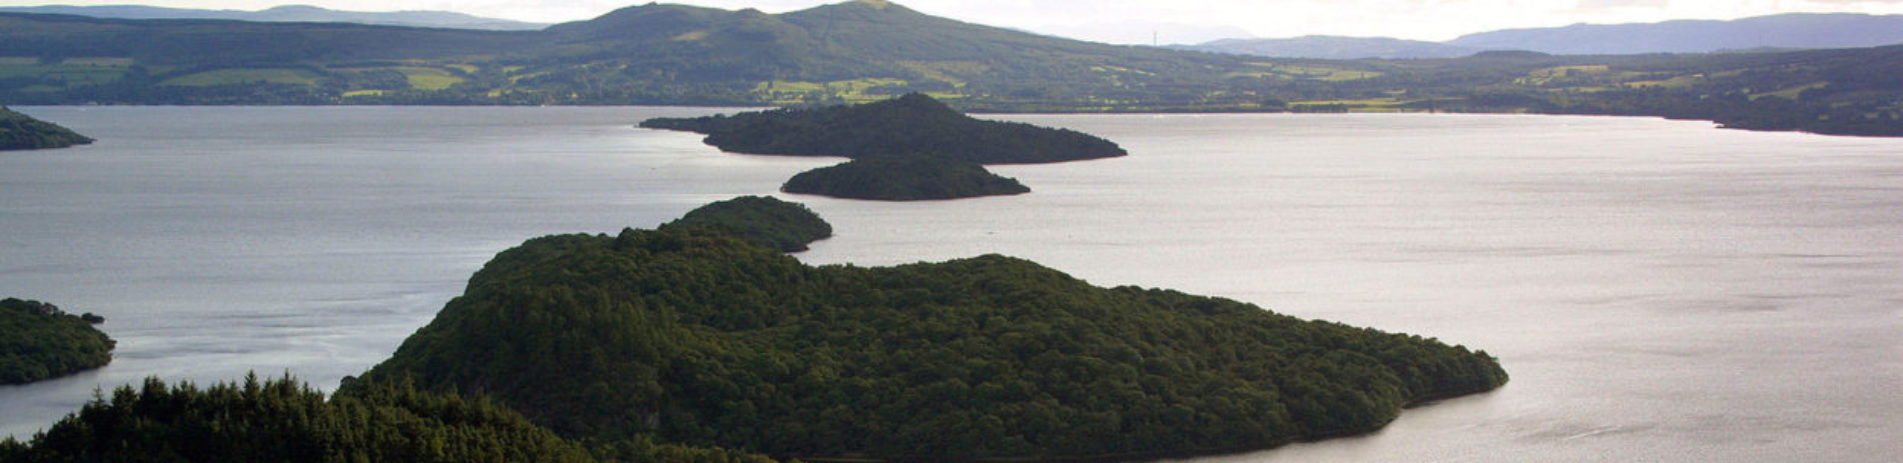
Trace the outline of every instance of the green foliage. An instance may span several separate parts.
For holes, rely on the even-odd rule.
[[[330,463],[377,462],[597,462],[585,448],[530,423],[515,412],[481,399],[467,399],[455,394],[421,393],[406,385],[361,383],[349,394],[329,398],[290,377],[261,381],[253,374],[240,384],[224,383],[201,389],[189,383],[170,385],[151,377],[138,388],[123,386],[106,397],[98,397],[27,442],[0,442],[0,463],[101,462],[293,462]]]
[[[810,109],[786,109],[692,118],[659,118],[642,121],[641,127],[692,131],[708,135],[706,142],[725,151],[755,154],[841,156],[859,159],[922,154],[973,163],[1045,163],[1122,156],[1128,153],[1107,140],[1066,129],[1053,129],[1018,123],[977,120],[963,114],[924,94],[912,93],[894,99],[858,105],[842,105]]]
[[[921,156],[859,159],[833,166],[814,169],[795,175],[782,186],[781,191],[789,193],[812,194],[843,198],[900,201],[951,199],[1027,193],[1031,190],[1014,179],[995,175],[979,164]]]
[[[679,219],[661,227],[704,227],[716,229],[784,252],[804,251],[811,242],[830,237],[832,233],[831,226],[802,204],[783,201],[772,197],[745,196],[712,203],[689,212]]]
[[[1116,459],[1260,448],[1301,440],[1372,431],[1392,419],[1408,403],[1491,390],[1507,380],[1491,356],[1428,339],[1281,316],[1244,303],[1153,289],[1097,287],[1027,261],[997,256],[884,268],[803,265],[792,257],[706,229],[673,226],[665,230],[543,237],[500,254],[472,278],[467,290],[401,346],[393,357],[364,374],[367,381],[412,380],[422,389],[482,392],[567,436],[723,447],[790,457],[859,457],[952,460],[1096,456]]]
[[[57,148],[90,143],[95,140],[76,133],[66,128],[36,119],[0,106],[0,150],[11,150]]]
[[[116,342],[91,325],[105,321],[102,317],[89,313],[77,316],[64,313],[57,306],[37,301],[8,298],[0,301],[0,384],[18,384],[71,374],[103,366],[111,362],[111,352]]]

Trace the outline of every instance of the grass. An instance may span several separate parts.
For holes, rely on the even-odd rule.
[[[1828,87],[1830,83],[1824,82],[1813,83],[1779,90],[1771,92],[1756,93],[1749,96],[1749,99],[1754,100],[1760,99],[1766,97],[1778,97],[1793,101],[1798,100],[1802,92],[1808,90]]]
[[[393,68],[405,74],[412,88],[427,90],[443,90],[466,80],[446,69],[427,67],[415,67],[407,66]]]
[[[908,81],[902,79],[882,78],[862,78],[858,79],[823,82],[785,81],[777,80],[757,83],[752,90],[755,94],[763,95],[776,104],[796,104],[808,102],[814,93],[830,97],[834,97],[850,103],[861,103],[888,99],[896,95],[866,93],[873,88],[908,85]]]
[[[301,69],[262,68],[264,69],[226,69],[202,72],[171,78],[160,83],[161,86],[191,86],[198,87],[239,84],[261,82],[302,85],[316,85],[322,77],[312,71]]]
[[[1226,77],[1276,78],[1286,80],[1317,80],[1331,82],[1341,82],[1376,78],[1385,74],[1380,72],[1348,69],[1324,66],[1306,65],[1286,65],[1269,62],[1255,62],[1250,64],[1262,69],[1258,71],[1241,71],[1229,73]]]
[[[131,58],[101,57],[84,57],[82,58],[71,58],[65,59],[62,63],[63,65],[72,66],[111,67],[130,67],[137,62]]]
[[[126,67],[117,67],[61,64],[55,65],[42,65],[34,58],[10,58],[0,61],[0,78],[8,78],[25,77],[40,78],[43,82],[50,81],[64,82],[66,86],[109,83],[123,78],[128,71]]]
[[[1650,80],[1626,82],[1621,85],[1631,88],[1646,88],[1650,87],[1679,88],[1689,87],[1705,79],[1704,75],[1700,74],[1696,75],[1691,75],[1679,76],[1661,80]]]

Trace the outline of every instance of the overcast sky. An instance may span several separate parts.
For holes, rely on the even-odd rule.
[[[1309,35],[1380,36],[1439,41],[1474,32],[1511,28],[1559,26],[1577,23],[1654,22],[1675,19],[1725,19],[1793,12],[1843,12],[1903,14],[1903,0],[898,0],[900,4],[922,12],[970,22],[1113,43],[1195,43],[1217,38],[1245,36],[1277,38]],[[420,10],[449,10],[484,16],[540,22],[560,22],[587,19],[643,0],[53,0],[0,0],[0,6],[23,6],[45,4],[145,4],[164,7],[257,10],[284,4],[309,4],[335,9],[363,11]],[[753,8],[776,13],[806,8],[833,1],[809,0],[682,0],[674,2],[730,9]]]

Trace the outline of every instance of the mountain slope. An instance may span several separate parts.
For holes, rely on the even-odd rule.
[[[1517,29],[1471,34],[1446,42],[1450,45],[1482,49],[1528,50],[1556,54],[1590,55],[1605,54],[1690,53],[1767,48],[1843,48],[1870,47],[1903,43],[1903,15],[1878,16],[1855,14],[1787,14],[1726,21],[1705,21],[1693,20],[1638,24],[1595,25],[1583,24],[1555,28]]]
[[[306,5],[285,5],[258,11],[186,9],[135,5],[110,5],[88,6],[44,5],[45,6],[0,7],[0,12],[43,14],[55,14],[122,19],[209,19],[272,22],[336,22],[383,25],[491,30],[538,30],[549,25],[544,24],[474,16],[456,12],[438,11],[359,12],[334,10]]]
[[[16,104],[582,104],[804,105],[877,101],[912,92],[926,93],[966,111],[1448,111],[1623,114],[1711,119],[1732,127],[1873,135],[1903,134],[1903,82],[1875,70],[1893,69],[1898,59],[1889,47],[1717,55],[1546,56],[1535,53],[1485,53],[1471,58],[1352,61],[1257,57],[1080,42],[936,18],[881,0],[860,0],[781,14],[656,4],[625,8],[595,19],[521,33],[323,23],[267,23],[203,20],[124,20],[0,13],[0,101]]]

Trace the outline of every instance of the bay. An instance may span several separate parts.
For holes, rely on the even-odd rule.
[[[807,262],[881,265],[997,253],[1028,258],[1100,285],[1133,284],[1235,298],[1288,314],[1432,336],[1498,355],[1514,381],[1497,392],[1414,408],[1380,433],[1201,461],[1888,461],[1903,451],[1903,399],[1893,392],[1903,368],[1903,140],[1715,130],[1705,123],[1626,118],[1415,115],[1015,115],[999,118],[1072,128],[1114,139],[1133,153],[1125,158],[1051,165],[993,167],[1033,187],[1029,195],[920,203],[883,203],[794,196],[834,224],[837,236],[798,256]],[[287,108],[37,107],[20,109],[102,139],[94,147],[0,154],[0,295],[39,299],[109,317],[104,329],[121,341],[115,364],[94,373],[0,390],[0,432],[28,435],[103,389],[149,377],[206,382],[287,372],[326,388],[380,360],[435,312],[490,255],[536,235],[653,226],[705,202],[743,194],[769,194],[791,174],[836,160],[720,154],[689,134],[632,129],[640,118],[721,112],[703,108]]]

